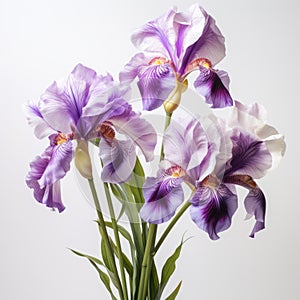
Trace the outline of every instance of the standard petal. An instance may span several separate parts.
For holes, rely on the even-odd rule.
[[[259,188],[254,188],[256,189],[251,189],[245,199],[244,203],[247,214],[246,219],[248,219],[254,216],[256,221],[252,231],[250,234],[250,237],[254,238],[255,234],[259,231],[265,228],[265,220],[266,202],[265,197],[263,193]]]
[[[207,103],[211,105],[212,108],[222,108],[228,106],[232,106],[233,102],[232,98],[228,90],[227,84],[229,81],[227,73],[223,71],[215,71],[211,69],[203,67],[200,67],[200,75],[196,79],[194,83],[195,88],[205,99]]]
[[[143,109],[148,111],[152,110],[161,106],[168,97],[176,85],[175,77],[174,72],[171,66],[167,64],[150,65],[141,69],[138,76],[139,80],[137,84],[139,88],[142,97],[143,105]]]
[[[24,108],[28,122],[30,126],[34,127],[34,134],[35,134],[37,138],[41,139],[54,133],[55,133],[55,131],[44,119],[39,109],[36,104],[32,103],[28,103],[28,104],[24,106]]]
[[[136,156],[135,147],[134,143],[130,140],[123,141],[119,141],[115,139],[111,140],[107,140],[106,138],[101,138],[99,145],[99,154],[102,160],[103,164],[103,169],[101,174],[101,178],[104,182],[117,183],[127,182],[130,178],[136,161]]]
[[[164,151],[165,159],[168,160],[181,167],[188,173],[190,170],[193,180],[198,180],[200,176],[204,170],[200,170],[199,166],[208,153],[209,143],[206,134],[199,121],[193,118],[188,117],[184,119],[173,119],[171,123],[165,133],[164,138]]]
[[[244,175],[248,175],[254,178],[260,178],[265,175],[267,171],[272,165],[272,158],[265,144],[254,136],[246,132],[243,132],[235,128],[231,137],[233,145],[232,152],[232,158],[228,163],[226,172],[224,176],[238,174]]]
[[[147,161],[153,160],[154,155],[154,149],[156,145],[157,140],[157,136],[155,130],[151,124],[145,120],[141,118],[139,114],[135,113],[129,105],[127,110],[124,114],[114,117],[108,119],[119,133],[123,134],[130,138],[142,151]]]
[[[167,58],[174,62],[175,62],[174,51],[176,38],[176,34],[173,27],[173,23],[174,17],[176,12],[172,8],[168,12],[156,19],[147,23],[133,33],[131,39],[133,44],[139,49],[143,51],[150,52],[160,53]]]
[[[120,82],[127,82],[129,83],[133,81],[138,75],[140,69],[144,66],[148,66],[148,65],[152,58],[150,58],[146,57],[143,53],[139,53],[135,55],[134,55],[129,62],[125,65],[123,70],[120,72],[119,77]]]
[[[194,196],[190,201],[192,205],[190,209],[191,219],[196,223],[198,227],[207,232],[212,240],[215,240],[219,238],[218,233],[227,229],[230,227],[232,217],[237,208],[237,197],[226,185],[222,184],[216,189],[213,189],[209,187],[202,187],[198,188]]]
[[[143,192],[145,200],[145,204],[143,206],[140,211],[140,215],[143,220],[150,223],[159,224],[168,221],[174,214],[179,205],[183,202],[184,198],[184,194],[181,185],[183,178],[165,177],[162,176],[157,178],[151,177],[147,178],[143,187]]]
[[[209,16],[203,8],[198,7],[195,4],[194,8],[198,16],[202,14],[205,20],[205,24],[203,28],[202,22],[199,22],[198,29],[201,34],[201,36],[198,32],[198,40],[187,48],[184,55],[179,72],[180,74],[184,74],[187,67],[189,63],[198,58],[206,58],[214,65],[221,61],[225,56],[225,40],[218,27],[216,26],[215,21],[211,16]]]
[[[88,102],[91,85],[96,76],[96,72],[79,64],[74,69],[66,81],[59,84],[55,82],[49,87],[41,97],[39,104],[39,108],[44,118],[49,125],[56,130],[67,133],[71,132],[73,127],[76,125],[82,114],[82,109]]]

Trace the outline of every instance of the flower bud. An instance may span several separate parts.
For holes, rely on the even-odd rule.
[[[88,142],[84,140],[80,140],[76,141],[78,142],[75,152],[75,165],[82,176],[87,179],[92,179],[92,166],[90,157],[88,149]]]
[[[186,78],[183,82],[176,80],[176,85],[172,92],[171,92],[169,96],[164,102],[164,107],[166,112],[169,113],[173,113],[173,111],[175,111],[179,105],[181,100],[181,96],[186,90],[188,86],[188,81]]]

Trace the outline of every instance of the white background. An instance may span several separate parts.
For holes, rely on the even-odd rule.
[[[0,253],[0,300],[109,299],[96,274],[87,261],[72,254],[67,248],[71,247],[97,256],[98,244],[94,210],[81,194],[73,171],[63,180],[63,197],[67,210],[60,215],[37,203],[24,182],[29,162],[46,147],[48,141],[37,141],[22,112],[22,104],[29,100],[37,100],[40,95],[53,81],[67,76],[78,61],[102,73],[109,70],[116,77],[119,71],[136,51],[129,41],[130,33],[140,25],[162,14],[172,5],[178,5],[181,10],[195,1],[154,1],[51,0],[0,0],[0,42],[1,150]],[[242,204],[234,217],[232,227],[221,235],[221,239],[213,242],[191,222],[187,214],[176,228],[158,258],[159,263],[173,250],[184,232],[194,237],[185,244],[174,279],[170,282],[169,291],[183,278],[183,285],[178,299],[233,300],[263,300],[300,300],[300,260],[299,213],[300,209],[299,192],[299,123],[299,31],[300,25],[298,1],[289,0],[281,1],[258,0],[246,1],[231,0],[223,1],[203,0],[201,4],[215,19],[226,39],[227,56],[218,67],[227,70],[231,78],[231,90],[233,97],[245,102],[258,101],[268,109],[269,123],[285,134],[288,148],[280,167],[260,181],[268,201],[266,230],[260,232],[254,240],[247,237],[254,223],[243,221],[244,213]]]

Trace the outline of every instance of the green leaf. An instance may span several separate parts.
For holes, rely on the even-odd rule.
[[[179,291],[181,287],[182,281],[180,281],[176,288],[174,290],[165,300],[175,300],[177,295],[178,295]]]
[[[124,266],[129,276],[132,277],[133,273],[133,267],[130,261],[126,255],[121,250],[121,254],[123,259]],[[113,247],[114,252],[116,255],[119,260],[119,254],[117,246],[114,244],[112,240],[110,240],[111,243]]]
[[[104,266],[105,266],[104,263],[97,258],[86,254],[84,254],[72,249],[68,249],[70,250],[75,254],[79,256],[84,257],[90,260],[99,265]]]
[[[97,265],[99,265],[105,267],[105,265],[102,261],[95,257],[81,253],[75,250],[71,249],[70,249],[73,253],[79,256],[87,258],[97,271],[101,280],[111,295],[111,297],[113,300],[117,300],[117,299],[113,294],[110,285],[110,280],[108,275],[100,269]],[[107,270],[111,277],[114,284],[116,284],[115,278],[116,278],[113,272],[111,272],[107,267]]]
[[[158,296],[158,298],[159,300],[165,287],[170,278],[174,272],[176,268],[176,262],[180,255],[181,250],[183,243],[183,241],[182,240],[179,246],[178,246],[174,252],[167,260],[163,267],[161,277],[161,281]]]
[[[94,266],[98,273],[101,280],[110,294],[112,299],[114,300],[118,300],[117,299],[114,295],[111,289],[110,283],[110,279],[108,275],[99,268],[98,268],[97,264],[94,263],[94,261],[89,259],[90,263]]]
[[[152,264],[151,273],[149,280],[148,291],[149,299],[151,300],[155,300],[158,293],[159,285],[159,281],[157,271],[154,260],[153,260]]]

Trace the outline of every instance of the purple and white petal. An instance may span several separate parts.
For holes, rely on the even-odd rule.
[[[39,108],[44,118],[49,125],[56,130],[65,133],[70,133],[82,115],[82,109],[88,102],[91,85],[96,76],[96,72],[79,64],[74,69],[66,81],[59,84],[55,82],[49,87],[41,97],[39,104]]]
[[[28,104],[24,106],[24,109],[26,114],[27,120],[30,126],[34,127],[34,133],[37,138],[41,139],[52,134],[56,132],[44,119],[37,105],[33,103],[28,103]]]
[[[227,83],[229,82],[228,76],[226,72],[217,70],[217,71],[204,67],[200,67],[200,74],[196,79],[194,83],[195,89],[204,97],[206,102],[213,108],[222,108],[228,106],[232,106],[233,102],[232,98],[229,92]]]
[[[142,53],[137,53],[137,54],[133,56],[129,62],[125,65],[123,70],[120,72],[119,77],[120,82],[125,82],[129,83],[131,82],[138,76],[140,68],[144,66],[148,66],[152,58],[147,57]]]
[[[163,104],[163,103],[168,97],[176,85],[176,81],[174,72],[171,66],[167,63],[163,64],[151,65],[141,68],[138,76],[139,80],[137,83],[139,89],[142,97],[143,109],[150,111],[157,108]]]
[[[214,167],[214,161],[213,156],[216,155],[214,146],[209,142],[206,134],[199,121],[198,120],[187,116],[185,119],[173,119],[165,133],[164,140],[164,158],[183,168],[190,177],[193,183],[212,172]]]
[[[185,53],[188,47],[194,44],[199,38],[203,32],[206,22],[207,14],[203,14],[203,9],[197,4],[193,4],[195,5],[190,6],[188,10],[183,12],[179,12],[175,14],[174,21],[174,27],[177,34],[176,47],[176,51],[177,57],[181,59]]]
[[[207,232],[212,240],[215,240],[219,238],[218,233],[227,229],[230,227],[232,217],[237,208],[237,195],[230,190],[226,185],[222,184],[217,188],[213,189],[205,186],[198,188],[196,192],[190,201],[191,202],[190,213],[192,219],[198,227]]]
[[[103,165],[103,169],[101,174],[101,178],[103,182],[118,183],[122,183],[127,181],[130,179],[136,160],[136,156],[135,147],[134,143],[130,140],[124,140],[120,141],[115,139],[111,140],[105,138],[101,138],[99,145],[99,155],[102,160]]]
[[[131,38],[132,42],[136,47],[142,51],[149,52],[159,53],[161,54],[175,63],[175,55],[174,51],[176,39],[176,34],[173,27],[173,22],[176,12],[171,8],[168,12],[156,19],[147,23],[133,33]]]
[[[228,162],[226,171],[225,176],[237,174],[248,175],[254,178],[260,178],[265,175],[267,171],[272,165],[272,158],[265,144],[254,136],[246,132],[239,131],[238,129],[234,129],[233,134],[231,138],[233,144],[232,153],[232,159]]]
[[[65,176],[70,169],[70,164],[73,157],[73,149],[72,142],[73,141],[69,140],[64,143],[57,145],[48,147],[42,155],[41,158],[44,160],[48,161],[48,163],[44,170],[43,174],[39,180],[39,185],[42,187],[53,184]],[[50,139],[53,137],[51,135]]]
[[[159,224],[167,221],[171,219],[179,205],[183,202],[184,198],[184,194],[181,185],[183,181],[183,177],[176,177],[178,178],[161,176],[157,178],[151,177],[147,178],[143,187],[143,192],[145,200],[145,204],[143,206],[140,211],[140,215],[143,220],[150,223]]]
[[[252,231],[250,234],[250,237],[254,238],[255,234],[259,231],[265,228],[265,220],[266,202],[265,197],[262,191],[258,188],[253,188],[255,189],[251,189],[245,199],[244,203],[247,214],[246,219],[248,219],[254,216],[256,221]]]
[[[49,146],[44,152],[41,156],[37,156],[34,161],[30,165],[30,170],[26,178],[26,182],[28,186],[34,190],[34,196],[38,202],[42,203],[47,205],[47,207],[57,208],[60,212],[64,210],[64,205],[62,204],[60,192],[60,185],[59,180],[64,177],[66,173],[70,167],[70,156],[71,149],[68,150],[72,142],[66,142],[64,148],[65,149],[57,149],[62,147],[63,144],[59,146]],[[66,155],[61,155],[64,151]],[[57,167],[57,171],[56,173],[55,167]]]
[[[197,15],[202,14],[205,21],[204,27],[202,23],[203,22],[199,22],[198,35],[198,40],[187,48],[184,55],[179,72],[180,74],[184,75],[189,63],[199,58],[203,58],[207,59],[214,65],[221,61],[225,56],[225,40],[219,29],[216,25],[215,21],[203,8],[197,7],[197,3],[194,7],[195,11],[199,10],[198,11]]]
[[[128,110],[122,115],[116,116],[118,117],[113,117],[108,119],[119,133],[123,134],[130,138],[134,143],[136,145],[140,148],[144,155],[147,161],[151,161],[154,156],[154,149],[156,145],[157,140],[157,136],[155,130],[151,124],[147,121],[141,118],[140,115],[131,110],[131,106],[128,106]]]

